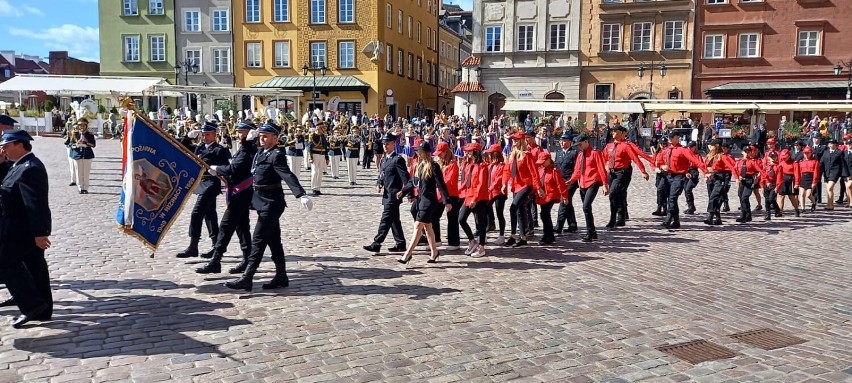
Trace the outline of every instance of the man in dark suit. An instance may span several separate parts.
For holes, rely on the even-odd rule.
[[[824,180],[826,181],[827,199],[828,197],[826,210],[833,210],[835,201],[834,198],[834,187],[842,175],[843,173],[843,153],[839,150],[837,140],[832,138],[828,142],[828,148],[824,153],[820,161],[820,169],[824,176]]]
[[[31,137],[27,132],[20,130],[12,130],[4,132],[0,144],[0,158],[4,158],[8,164],[2,165],[5,173],[0,190],[0,206],[2,206],[2,219],[0,219],[0,278],[5,284],[22,314],[12,321],[13,328],[19,328],[31,320],[51,320],[53,304],[48,268],[44,255],[45,250],[50,247],[51,221],[51,213],[48,202],[49,189],[47,172],[42,162],[32,154]]]
[[[253,183],[252,187],[254,191],[251,202],[251,208],[257,211],[257,219],[252,238],[252,247],[247,266],[240,279],[226,282],[225,286],[230,289],[251,291],[254,276],[268,245],[275,268],[275,275],[270,282],[262,285],[262,289],[273,289],[290,286],[286,270],[283,246],[281,239],[280,218],[286,207],[285,195],[281,183],[285,182],[293,194],[308,211],[312,210],[313,203],[304,190],[295,174],[288,168],[285,150],[277,147],[280,128],[272,123],[268,122],[259,129],[261,147],[254,158],[252,167]]]
[[[578,152],[575,147],[572,146],[573,142],[572,136],[566,132],[560,138],[560,143],[561,149],[556,152],[555,164],[557,168],[566,182],[572,177]],[[578,187],[578,183],[575,182],[568,187],[568,203],[560,203],[558,213],[557,222],[554,232],[558,235],[562,233],[566,220],[568,224],[567,232],[573,233],[578,231],[575,213],[572,202],[573,197]]]
[[[203,220],[206,224],[208,234],[214,247],[219,230],[216,208],[216,198],[221,192],[221,181],[217,176],[208,173],[202,176],[202,180],[194,192],[198,197],[191,213],[189,229],[190,244],[185,250],[177,254],[177,258],[199,257],[198,246],[201,235],[201,225]],[[231,157],[230,151],[217,143],[216,134],[218,127],[215,123],[209,122],[204,125],[200,131],[195,131],[188,133],[197,137],[199,133],[202,137],[202,141],[195,149],[195,153],[208,167],[214,165],[219,166],[228,165]],[[212,258],[214,250],[212,248],[209,252],[203,254],[203,258]]]
[[[751,140],[750,138],[751,143],[757,146],[759,151],[758,157],[763,157],[764,149],[766,143],[768,139],[766,128],[763,124],[759,124],[752,133]]]
[[[821,143],[821,136],[815,135],[809,145],[812,149],[813,154],[813,158],[821,162],[822,157],[826,150],[826,146]],[[822,204],[822,180],[817,180],[817,184],[813,188],[813,193],[817,203]],[[825,177],[825,172],[822,172],[824,179]]]
[[[388,132],[382,139],[385,154],[382,158],[379,167],[379,173],[376,186],[378,192],[382,193],[383,210],[377,234],[371,244],[363,247],[365,250],[376,253],[380,251],[382,242],[387,238],[388,231],[392,231],[396,246],[387,249],[391,252],[402,252],[406,250],[405,239],[400,219],[400,200],[395,196],[409,180],[409,175],[404,158],[395,151],[396,136]]]
[[[803,160],[804,159],[804,155],[802,151],[805,144],[801,141],[797,140],[794,144],[793,148],[790,153],[791,157],[791,158],[794,162],[798,162]]]

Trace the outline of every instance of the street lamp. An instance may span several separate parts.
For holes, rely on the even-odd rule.
[[[667,67],[663,63],[651,61],[650,64],[640,63],[640,65],[637,69],[637,73],[640,79],[642,79],[645,73],[647,64],[647,68],[650,72],[649,98],[652,99],[654,98],[653,94],[654,72],[655,68],[659,68],[660,74],[661,77],[665,77],[667,73]]]
[[[480,66],[475,68],[468,68],[467,73],[466,79],[467,87],[467,98],[466,102],[467,106],[467,113],[466,115],[469,120],[470,118],[470,110],[471,102],[470,104],[471,90],[472,86],[471,85],[470,78],[471,70],[476,71],[477,75],[477,81],[481,70]],[[456,74],[460,77],[462,72],[462,68],[456,68]]]
[[[311,65],[304,65],[302,69],[303,75],[307,76],[309,71],[312,73],[313,78],[313,82],[311,100],[311,102],[314,106],[316,103],[316,72],[320,71],[321,75],[325,76],[327,71],[327,67],[325,65],[319,66],[312,62]],[[309,113],[312,113],[312,110],[309,110]]]
[[[847,87],[846,100],[852,99],[852,61],[847,62],[842,62],[838,64],[834,67],[834,72],[836,76],[841,75],[844,68],[846,69],[848,74],[847,81]]]
[[[199,67],[197,63],[193,60],[186,59],[186,60],[177,62],[174,68],[175,72],[175,80],[176,86],[178,83],[178,77],[183,70],[184,77],[184,81],[185,85],[189,85],[188,81],[188,77],[189,71],[196,75],[199,71]],[[186,106],[189,106],[189,91],[186,94]]]

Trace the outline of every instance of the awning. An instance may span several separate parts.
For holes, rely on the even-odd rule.
[[[661,112],[668,111],[691,112],[710,112],[725,113],[729,112],[738,113],[751,109],[758,109],[758,105],[753,103],[661,103],[643,102],[645,111],[654,111]]]
[[[370,85],[354,76],[316,76],[316,89],[322,91],[332,90],[339,91],[353,90],[357,91],[361,91],[369,89]],[[310,91],[314,88],[314,76],[277,76],[251,86],[251,88],[273,88]]]
[[[581,112],[604,113],[644,113],[644,110],[640,102],[592,102],[557,100],[507,100],[501,110],[512,111],[538,111],[561,112]]]
[[[169,83],[164,79],[156,77],[130,77],[108,76],[77,76],[30,74],[20,74],[0,84],[0,92],[9,91],[19,92],[42,91],[49,95],[66,96],[111,95],[115,93],[130,96],[154,95],[153,89],[154,85],[165,85]]]
[[[723,91],[743,91],[766,90],[787,90],[810,89],[831,89],[833,88],[846,90],[847,86],[847,81],[783,81],[781,82],[743,82],[727,83],[707,89],[706,92]]]
[[[154,91],[164,91],[182,93],[180,94],[189,93],[212,95],[224,97],[233,96],[241,96],[276,97],[297,98],[303,96],[303,92],[298,90],[286,90],[274,88],[265,89],[263,88],[246,88],[224,87],[219,87],[192,85],[157,85],[153,87]]]
[[[766,104],[758,104],[759,109],[762,111],[807,111],[830,112],[852,112],[852,104],[834,103],[827,102],[825,103],[788,103]]]

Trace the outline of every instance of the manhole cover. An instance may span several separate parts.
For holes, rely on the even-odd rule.
[[[766,350],[771,350],[807,342],[805,340],[794,336],[770,329],[759,329],[735,334],[728,336],[743,343],[744,343]]]
[[[687,342],[657,347],[657,350],[687,361],[693,364],[709,361],[730,358],[737,355],[734,351],[717,344],[703,340],[695,340]]]

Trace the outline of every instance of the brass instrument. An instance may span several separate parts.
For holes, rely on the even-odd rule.
[[[356,133],[356,130],[353,130],[352,133],[347,136],[346,145],[347,149],[351,151],[359,151],[360,149],[360,133]]]
[[[374,133],[368,129],[368,140],[366,145],[366,149],[369,150],[373,150],[374,140]]]

